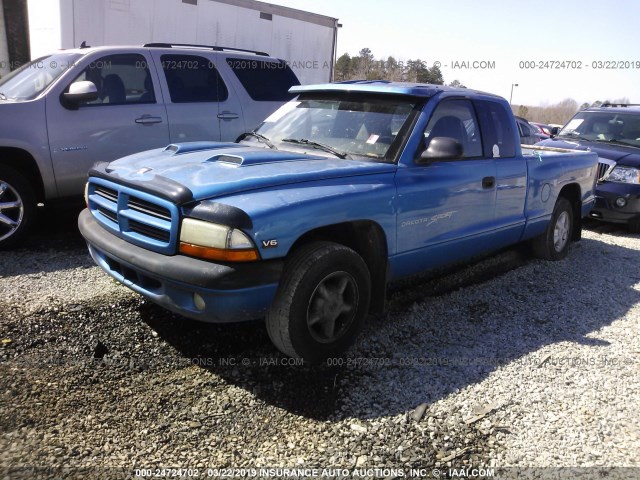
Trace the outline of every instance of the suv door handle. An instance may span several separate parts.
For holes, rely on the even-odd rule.
[[[146,125],[150,125],[163,122],[161,117],[160,117],[148,115],[144,115],[136,119],[135,118],[135,123]]]
[[[495,177],[491,176],[492,177],[484,177],[482,180],[482,187],[485,189],[490,189],[494,187],[495,185]]]
[[[217,115],[217,118],[224,120],[230,120],[237,119],[239,118],[239,114],[228,111],[224,111]]]

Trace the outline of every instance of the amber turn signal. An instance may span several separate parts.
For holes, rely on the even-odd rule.
[[[180,253],[191,256],[205,259],[229,262],[249,262],[259,260],[258,252],[254,249],[222,249],[211,247],[207,247],[181,242],[179,249]]]

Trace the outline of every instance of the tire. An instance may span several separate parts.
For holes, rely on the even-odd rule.
[[[634,234],[640,234],[640,220],[633,220],[635,221],[630,221],[627,225],[627,229],[629,233]]]
[[[339,356],[353,341],[361,329],[368,312],[371,294],[370,274],[366,264],[358,254],[345,246],[329,242],[316,242],[298,249],[287,262],[275,300],[266,317],[266,324],[270,339],[281,352],[291,357],[301,358],[311,363],[318,363],[330,357]]]
[[[552,261],[561,260],[567,256],[573,231],[573,210],[569,201],[563,197],[559,197],[557,201],[549,224],[545,232],[541,235],[533,239],[532,244],[534,255],[539,258]]]
[[[7,249],[13,247],[24,238],[31,228],[36,212],[36,201],[33,188],[27,179],[19,172],[9,167],[0,165],[0,249]]]

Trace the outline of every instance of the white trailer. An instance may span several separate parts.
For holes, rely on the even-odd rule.
[[[330,17],[253,0],[28,0],[29,29],[31,56],[34,59],[59,49],[78,47],[84,42],[89,46],[110,45],[138,45],[155,42],[213,45],[263,51],[288,62],[303,84],[330,82],[333,78],[333,66],[335,61],[338,20]]]

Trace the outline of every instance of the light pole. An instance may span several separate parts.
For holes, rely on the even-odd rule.
[[[518,84],[511,84],[511,91],[509,104],[511,105],[512,103],[513,90],[514,86],[517,87],[518,87]]]

